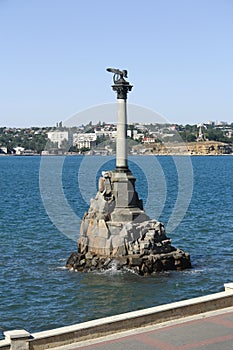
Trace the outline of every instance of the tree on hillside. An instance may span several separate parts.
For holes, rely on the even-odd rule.
[[[60,150],[61,149],[65,151],[69,151],[70,147],[70,144],[67,139],[65,139],[63,140],[62,141],[60,146]]]
[[[230,139],[226,137],[222,131],[218,129],[215,129],[211,128],[213,129],[208,129],[206,135],[207,139],[211,141],[216,141],[229,143],[230,141]]]

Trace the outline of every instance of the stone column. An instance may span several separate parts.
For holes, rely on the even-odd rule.
[[[116,153],[116,169],[123,170],[127,170],[128,168],[128,162],[127,158],[128,158],[127,136],[127,114],[126,99],[123,99],[119,98],[118,101],[118,109],[117,128],[117,132]]]
[[[121,70],[113,68],[107,68],[107,72],[108,71],[114,74],[113,79],[114,85],[112,85],[112,89],[117,93],[118,106],[117,129],[116,153],[116,171],[121,172],[128,172],[128,162],[127,157],[128,159],[127,138],[127,93],[132,90],[132,86],[124,79],[127,78],[127,70]]]
[[[112,192],[116,206],[111,214],[112,221],[117,222],[130,222],[140,217],[141,222],[150,218],[145,213],[143,209],[142,201],[138,198],[138,194],[135,190],[135,178],[128,167],[128,158],[127,135],[127,93],[132,90],[132,85],[124,79],[127,78],[127,71],[113,68],[109,68],[106,70],[114,74],[113,79],[114,85],[112,85],[112,89],[117,93],[118,108],[117,123],[116,155],[116,170],[112,172],[111,178]]]

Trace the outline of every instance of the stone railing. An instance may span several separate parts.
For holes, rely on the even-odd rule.
[[[203,313],[229,307],[233,305],[233,283],[224,284],[225,291],[219,293],[177,302],[141,310],[104,318],[70,326],[55,329],[32,334],[24,330],[16,330],[4,332],[5,340],[0,341],[0,350],[44,350],[75,343],[81,341],[95,338],[148,325],[156,324],[189,316]]]

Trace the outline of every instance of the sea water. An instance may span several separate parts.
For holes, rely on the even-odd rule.
[[[183,218],[178,225],[167,234],[172,240],[173,245],[191,253],[192,269],[177,272],[171,271],[148,277],[142,277],[129,273],[112,270],[107,272],[87,274],[67,271],[64,266],[71,252],[77,249],[76,242],[79,232],[79,224],[82,216],[88,208],[90,199],[95,195],[98,178],[102,171],[114,169],[115,163],[111,157],[91,156],[47,157],[43,165],[43,157],[4,157],[0,159],[0,332],[23,328],[30,332],[41,331],[107,316],[122,313],[222,291],[224,283],[232,282],[233,260],[233,156],[197,156],[193,157],[147,156],[129,157],[129,165],[136,178],[136,188],[145,205],[148,214],[168,225],[178,217]],[[59,190],[64,198],[60,202]],[[61,183],[56,187],[58,179]],[[52,198],[50,206],[48,198]],[[64,226],[59,224],[64,221]]]

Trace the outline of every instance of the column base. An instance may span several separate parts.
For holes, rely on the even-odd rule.
[[[126,173],[131,171],[129,169],[128,166],[123,166],[121,167],[117,166],[115,171],[118,172],[123,172]]]

